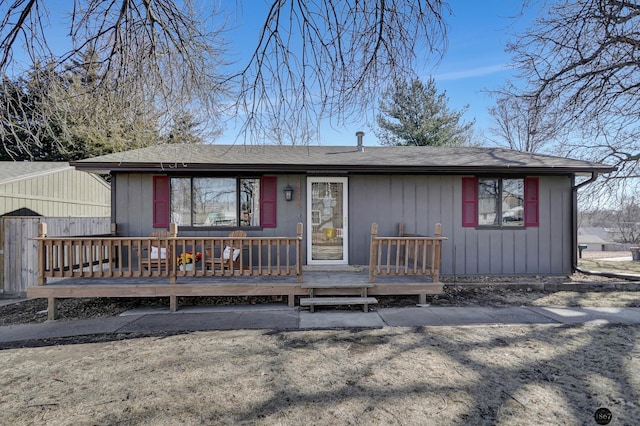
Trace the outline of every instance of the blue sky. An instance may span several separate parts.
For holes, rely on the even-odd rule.
[[[504,51],[507,42],[515,31],[526,26],[528,17],[512,18],[521,12],[522,0],[484,0],[480,1],[450,0],[453,15],[445,17],[449,26],[448,48],[440,64],[428,63],[416,71],[425,82],[432,75],[440,92],[445,90],[451,109],[458,110],[468,104],[469,108],[463,119],[468,120],[476,119],[476,133],[481,136],[492,125],[487,109],[494,101],[482,91],[496,89],[512,76],[513,71],[509,69],[510,58]],[[228,34],[229,48],[235,54],[231,57],[242,62],[242,53],[255,48],[258,32],[266,14],[266,5],[271,1],[259,0],[221,0],[222,7],[232,11],[236,9],[235,22],[229,23],[237,28]],[[365,144],[374,145],[378,143],[372,130],[361,123],[354,123],[335,130],[327,126],[321,127],[319,143],[325,145],[346,145],[355,143],[355,131],[362,130],[366,132]],[[51,13],[49,33],[53,45],[64,46],[65,42],[64,36],[68,30],[68,20],[61,12],[70,13],[70,6],[65,3],[52,2],[47,4]],[[234,143],[238,131],[230,127],[216,143]],[[201,5],[205,10],[214,8],[210,0],[201,0]],[[239,4],[242,9],[236,10]]]
[[[484,91],[496,89],[508,79],[513,78],[513,71],[509,69],[510,57],[505,51],[505,47],[515,31],[524,27],[527,22],[526,17],[520,16],[522,0],[487,0],[479,1],[451,0],[452,15],[446,18],[449,27],[448,48],[441,63],[425,63],[422,69],[417,70],[424,82],[431,76],[435,79],[438,90],[446,92],[451,109],[459,110],[469,104],[469,108],[463,119],[469,121],[476,118],[476,133],[482,136],[491,125],[491,119],[487,110],[494,102]],[[255,42],[259,27],[265,17],[264,0],[254,0],[250,8],[245,3],[237,18],[237,23],[239,38],[230,37],[231,49],[241,51],[255,47]],[[355,132],[359,130],[365,131],[365,144],[372,145],[378,144],[372,130],[361,123],[353,123],[338,129],[333,129],[326,125],[321,128],[319,143],[323,145],[347,145],[355,143]],[[216,143],[233,143],[237,132],[230,127]],[[236,1],[228,0],[229,7],[234,7]]]
[[[459,0],[450,2],[454,14],[448,20],[450,26],[449,39],[449,46],[444,58],[432,74],[440,91],[445,91],[449,99],[449,106],[454,109],[459,109],[468,104],[469,109],[464,118],[468,120],[476,118],[476,129],[481,135],[492,123],[487,109],[493,104],[493,99],[484,91],[497,89],[509,79],[513,80],[515,72],[509,66],[511,58],[505,51],[505,47],[516,31],[524,29],[530,21],[530,16],[520,16],[522,1],[504,0],[488,0],[473,2]]]

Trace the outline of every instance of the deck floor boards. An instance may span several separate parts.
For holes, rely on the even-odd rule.
[[[309,296],[311,287],[315,284],[314,295],[324,296],[329,295],[339,296],[360,295],[360,290],[357,285],[366,286],[370,296],[383,295],[418,295],[423,298],[427,294],[440,294],[443,290],[443,284],[439,282],[433,283],[429,276],[379,276],[375,283],[370,283],[368,272],[322,271],[304,272],[303,283],[298,283],[295,275],[287,276],[241,276],[219,277],[178,277],[176,284],[170,284],[167,277],[68,278],[53,280],[45,285],[31,286],[27,289],[27,297],[67,298],[82,297],[136,297],[227,296],[289,296],[291,305],[294,296]]]

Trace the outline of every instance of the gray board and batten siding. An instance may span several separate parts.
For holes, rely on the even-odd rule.
[[[571,274],[572,226],[572,180],[570,176],[539,176],[539,205],[540,219],[538,227],[518,227],[498,229],[485,229],[462,226],[462,215],[461,176],[414,176],[379,175],[375,176],[350,176],[350,258],[352,264],[366,264],[368,260],[369,235],[372,222],[379,224],[379,235],[397,235],[399,223],[404,223],[406,233],[433,236],[435,223],[442,223],[442,235],[448,238],[442,245],[441,276],[529,275],[545,274],[550,275]]]
[[[369,261],[371,223],[378,223],[380,236],[397,236],[399,222],[404,224],[406,233],[431,236],[436,223],[442,223],[442,236],[449,238],[442,245],[441,276],[534,275],[563,275],[571,273],[572,245],[572,177],[568,175],[550,176],[539,176],[539,226],[501,229],[484,229],[462,226],[461,175],[430,175],[357,174],[349,176],[349,260],[351,265],[366,265]],[[152,173],[124,173],[114,173],[114,220],[118,227],[118,234],[124,236],[146,236],[152,232]],[[248,229],[248,236],[295,236],[295,223],[302,222],[306,225],[306,176],[301,174],[277,175],[278,196],[277,205],[277,228]],[[226,236],[230,231],[204,228],[200,230],[186,229],[179,231],[181,236]],[[287,202],[281,189],[287,185],[295,188],[294,200]]]

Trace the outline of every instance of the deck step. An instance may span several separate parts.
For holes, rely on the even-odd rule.
[[[353,288],[371,288],[376,285],[372,283],[348,283],[346,284],[342,283],[338,284],[334,283],[314,283],[316,284],[308,283],[301,284],[301,288],[309,288],[313,289],[314,288],[330,289]]]
[[[300,298],[300,306],[309,306],[311,312],[314,312],[314,306],[328,306],[351,305],[363,305],[364,311],[367,312],[369,304],[377,304],[378,300],[373,297],[312,297],[308,298]]]

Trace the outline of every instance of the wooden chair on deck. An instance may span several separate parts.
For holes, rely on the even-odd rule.
[[[160,269],[163,263],[166,268],[171,257],[171,249],[170,245],[164,247],[157,239],[151,242],[150,250],[146,247],[141,247],[140,253],[141,257],[141,263],[142,267],[148,270],[156,269]],[[160,231],[155,231],[150,234],[150,237],[163,239],[169,237],[169,232],[165,230]]]
[[[220,254],[220,257],[214,257],[211,253],[209,249],[207,249],[206,255],[208,266],[214,269],[228,269],[232,270],[235,268],[239,269],[240,267],[239,259],[243,246],[243,241],[231,239],[230,241],[226,241],[226,245]],[[247,237],[246,231],[241,230],[236,230],[229,233],[229,238],[243,238]]]

